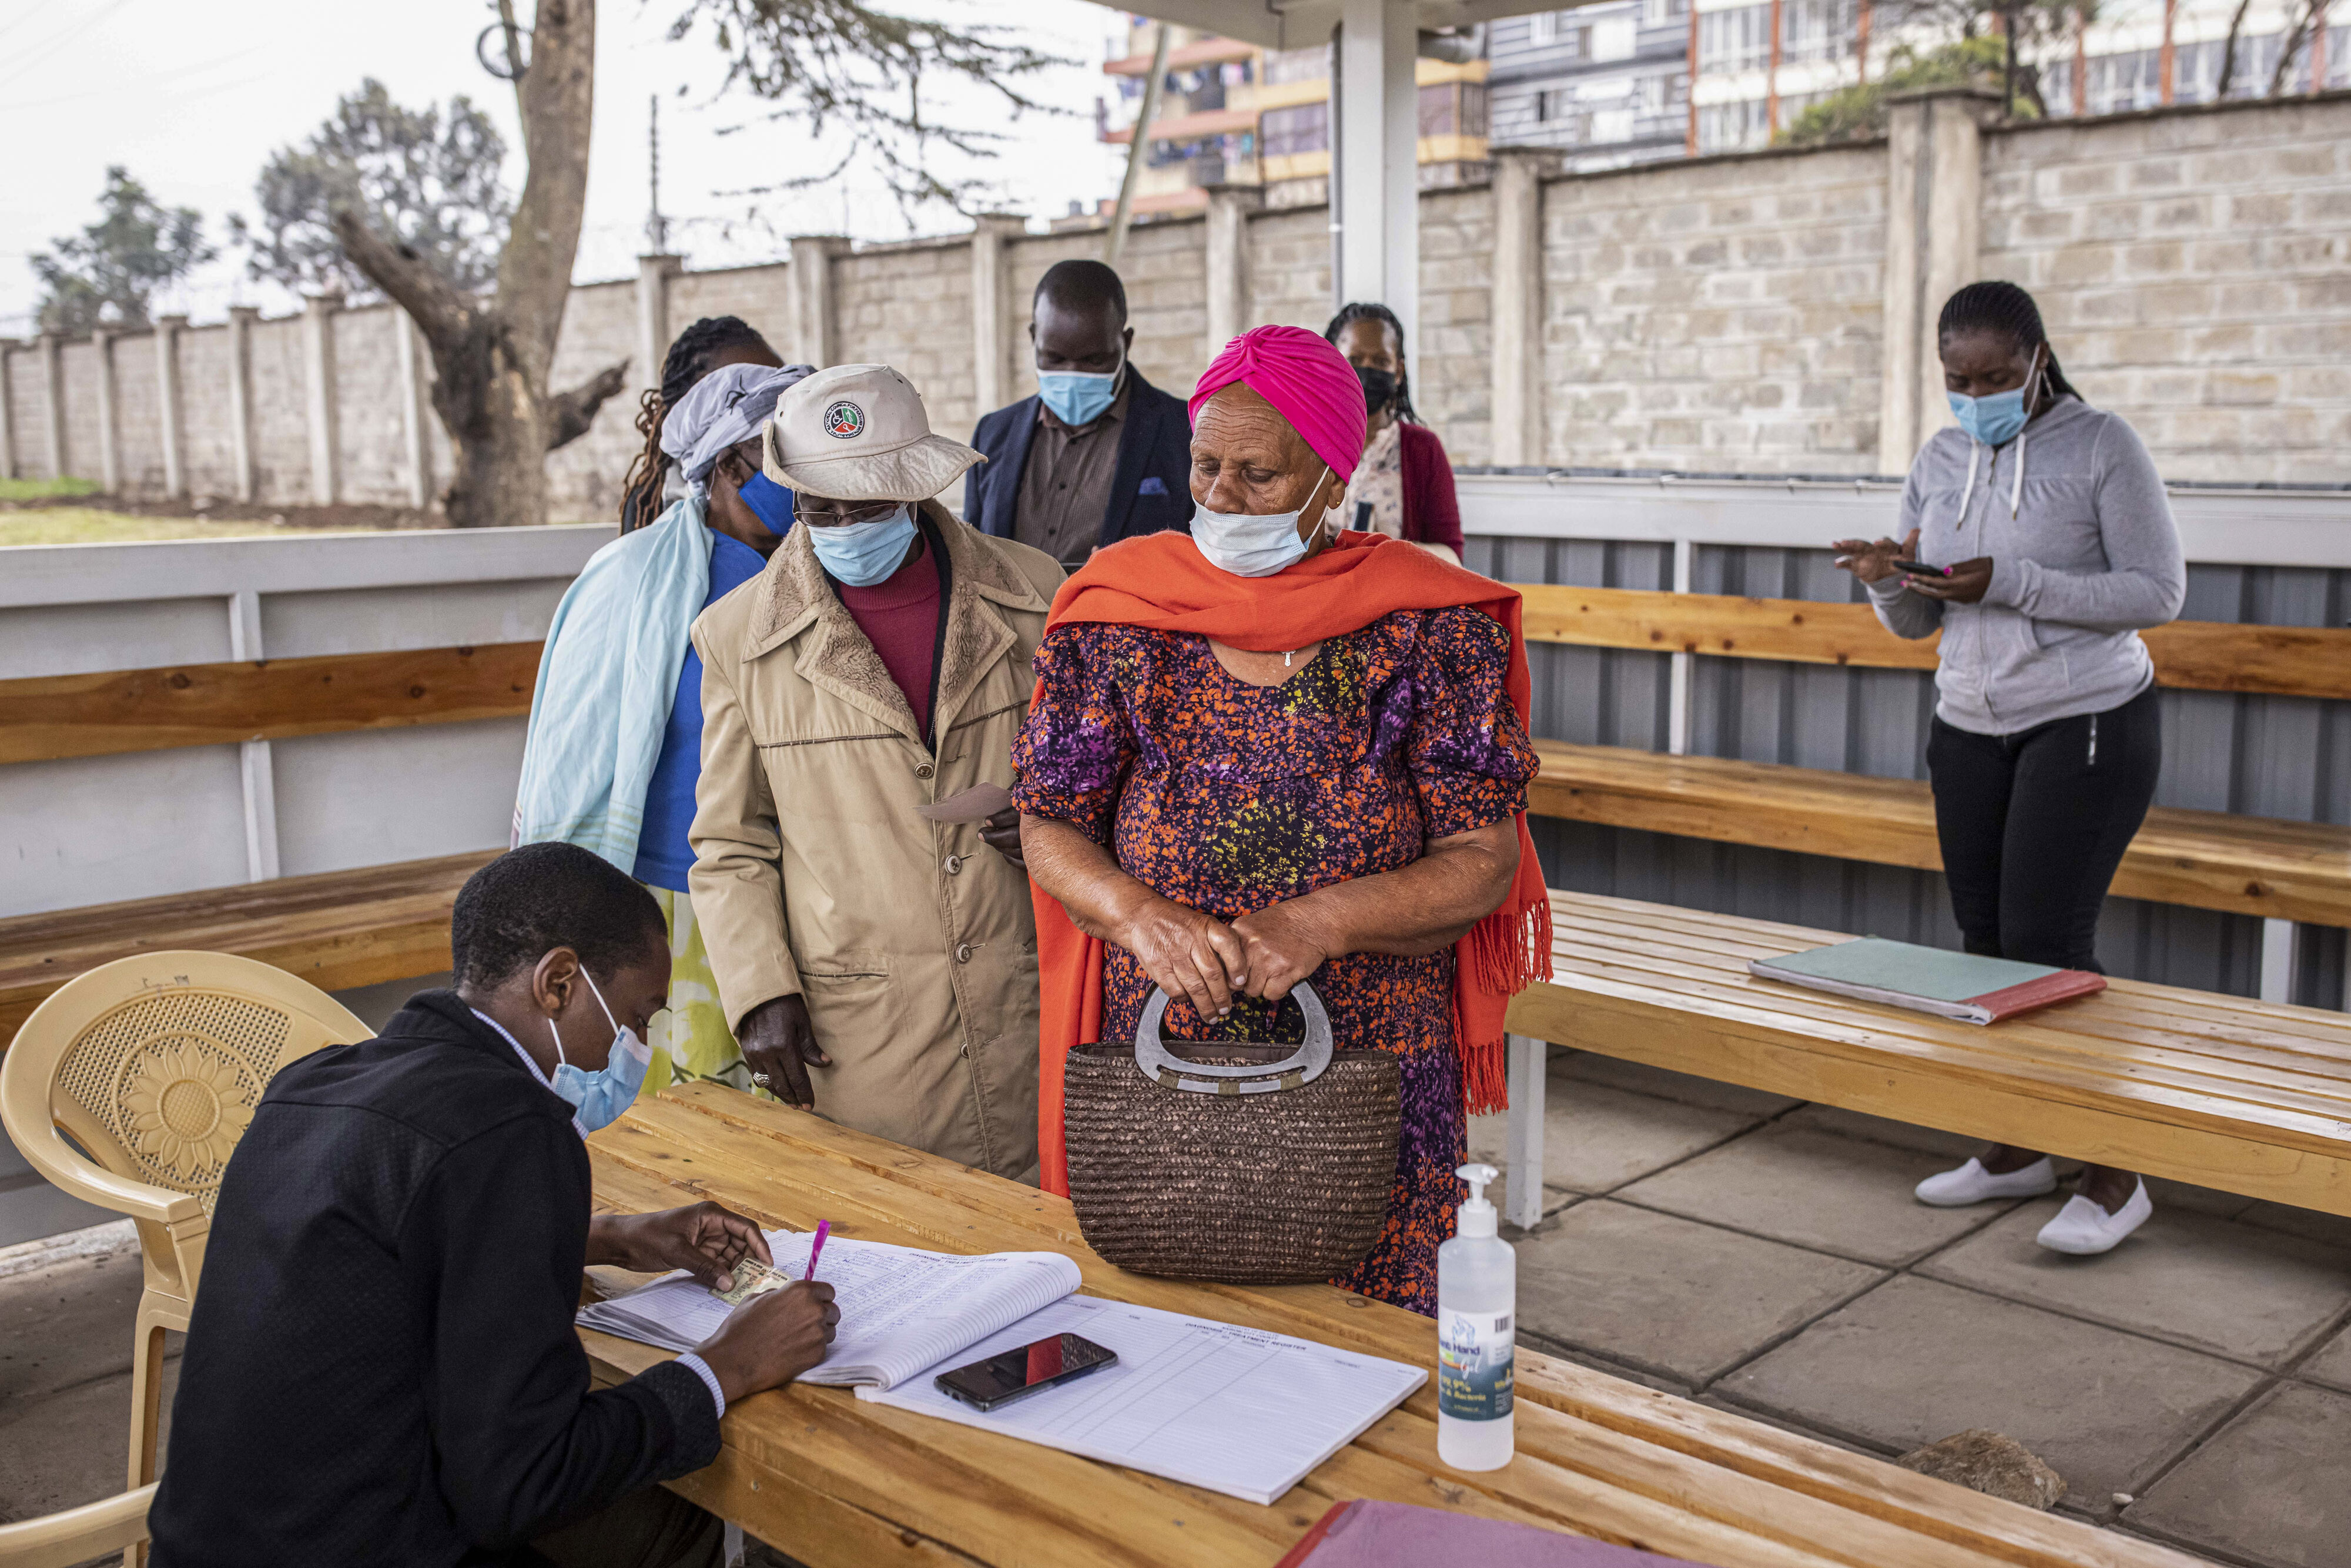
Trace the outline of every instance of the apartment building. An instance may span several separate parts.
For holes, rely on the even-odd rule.
[[[1594,170],[1681,155],[1687,150],[1689,0],[1607,0],[1579,9],[1509,17],[1489,25],[1488,45],[1492,142],[1499,146],[1538,146],[1560,150],[1568,170]]]
[[[1178,27],[1173,33],[1160,103],[1152,125],[1134,207],[1140,214],[1178,212],[1206,207],[1209,185],[1259,185],[1270,206],[1310,204],[1326,200],[1331,162],[1331,49],[1326,46],[1280,51]],[[1488,60],[1423,57],[1415,63],[1419,103],[1418,160],[1424,189],[1485,179],[1489,154]],[[1143,100],[1156,23],[1132,16],[1122,43],[1125,51],[1106,61],[1102,70],[1117,83],[1116,102],[1101,104],[1097,136],[1105,143],[1129,145]]]

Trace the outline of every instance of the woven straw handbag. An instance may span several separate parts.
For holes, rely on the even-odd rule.
[[[1141,1016],[1133,1045],[1080,1044],[1067,1058],[1064,1096],[1070,1190],[1083,1236],[1102,1258],[1138,1273],[1230,1283],[1266,1284],[1327,1281],[1353,1268],[1377,1242],[1388,1208],[1399,1145],[1399,1059],[1381,1050],[1334,1050],[1328,1013],[1310,985],[1293,988],[1308,1026],[1301,1046],[1161,1040],[1160,1026],[1169,998],[1156,989]]]

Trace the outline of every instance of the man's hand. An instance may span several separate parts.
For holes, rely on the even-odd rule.
[[[1331,956],[1332,939],[1311,913],[1301,910],[1299,901],[1273,904],[1237,919],[1230,928],[1244,945],[1244,987],[1249,995],[1276,1001],[1287,996],[1292,987],[1310,977]]]
[[[1898,575],[1893,562],[1897,559],[1915,559],[1921,534],[1914,528],[1900,545],[1884,537],[1873,541],[1853,538],[1834,541],[1832,548],[1837,552],[1833,564],[1849,570],[1864,584],[1873,584]],[[1916,587],[1916,580],[1910,580],[1910,586]]]
[[[815,1040],[804,997],[795,994],[770,999],[746,1015],[737,1043],[752,1070],[753,1082],[787,1104],[813,1109],[815,1100],[809,1065],[831,1066],[832,1062]]]
[[[1204,1020],[1228,1014],[1233,990],[1248,980],[1247,958],[1242,942],[1231,927],[1207,915],[1152,894],[1134,901],[1137,906],[1122,920],[1109,939],[1134,955],[1153,980],[1173,996],[1188,998],[1196,1015]]]
[[[1909,591],[1924,597],[1957,603],[1977,603],[1983,598],[1991,581],[1994,563],[1992,558],[1982,557],[1958,563],[1949,568],[1949,575],[1944,577],[1924,577],[1905,574],[1905,582]]]
[[[1020,814],[1018,807],[1008,807],[987,818],[981,826],[980,836],[985,843],[1001,854],[1016,867],[1026,870],[1020,834]]]
[[[727,1404],[789,1382],[822,1362],[841,1318],[831,1284],[808,1281],[757,1294],[731,1312],[717,1332],[695,1349],[717,1379]]]
[[[684,1269],[703,1286],[724,1291],[734,1286],[733,1270],[747,1256],[772,1265],[772,1254],[757,1223],[708,1200],[679,1208],[647,1214],[591,1216],[588,1261],[646,1272]]]

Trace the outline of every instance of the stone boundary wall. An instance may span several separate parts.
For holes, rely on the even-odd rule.
[[[2011,277],[2037,293],[2066,372],[2091,401],[2130,418],[2172,479],[2335,485],[2351,473],[2351,93],[2004,127],[1966,92],[1898,103],[1886,141],[1560,175],[1539,152],[1504,151],[1493,185],[1424,193],[1418,341],[1409,346],[1415,402],[1458,463],[1750,473],[1893,474],[1947,416],[1933,357],[1932,318],[1948,288],[1974,277]],[[186,325],[74,341],[0,342],[0,475],[89,476],[136,495],[419,505],[446,481],[449,448],[429,407],[430,360],[392,308],[327,301],[297,317]],[[700,315],[735,313],[760,327],[788,361],[895,363],[923,388],[936,428],[964,437],[981,413],[1035,389],[1026,329],[1035,281],[1055,260],[1099,254],[1100,231],[1034,235],[991,216],[966,236],[859,247],[825,236],[792,242],[797,260],[698,273],[648,257],[636,278],[576,287],[556,357],[559,386],[627,359],[634,386],[651,385],[671,334]],[[1253,192],[1215,191],[1208,214],[1139,225],[1123,258],[1139,371],[1183,395],[1225,335],[1260,321],[1322,327],[1332,308],[1327,208],[1259,211]],[[642,440],[633,392],[608,404],[589,434],[549,457],[559,517],[608,517]]]

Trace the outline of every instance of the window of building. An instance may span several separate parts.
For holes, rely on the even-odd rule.
[[[1647,76],[1637,80],[1635,90],[1635,106],[1637,112],[1645,116],[1656,116],[1686,109],[1687,101],[1688,79],[1684,72]]]
[[[2097,114],[2126,111],[2157,105],[2160,99],[2159,60],[2158,50],[2150,49],[2090,57],[2085,75],[2087,112]],[[2203,91],[2209,97],[2211,78],[2205,78]]]
[[[1562,20],[1561,14],[1556,12],[1536,13],[1530,17],[1530,43],[1536,47],[1551,47],[1558,42]]]
[[[1330,46],[1325,45],[1282,51],[1270,51],[1264,56],[1263,80],[1270,85],[1328,78],[1331,74]]]
[[[1585,30],[1588,39],[1583,57],[1597,61],[1609,61],[1630,58],[1635,51],[1637,32],[1635,16],[1626,16],[1600,18]]]
[[[1770,63],[1771,5],[1765,4],[1700,14],[1699,24],[1699,69],[1708,72],[1729,72],[1762,68]]]
[[[1783,0],[1782,10],[1782,57],[1783,62],[1842,59],[1852,53],[1857,34],[1858,0]]]
[[[1650,26],[1662,26],[1675,20],[1687,18],[1690,0],[1644,0],[1643,25]]]
[[[1701,106],[1698,111],[1698,151],[1703,153],[1733,152],[1762,147],[1769,140],[1769,124],[1766,99],[1757,99],[1721,104]]]
[[[1263,155],[1270,157],[1290,156],[1330,150],[1328,102],[1317,102],[1266,110],[1260,118],[1259,129]]]

